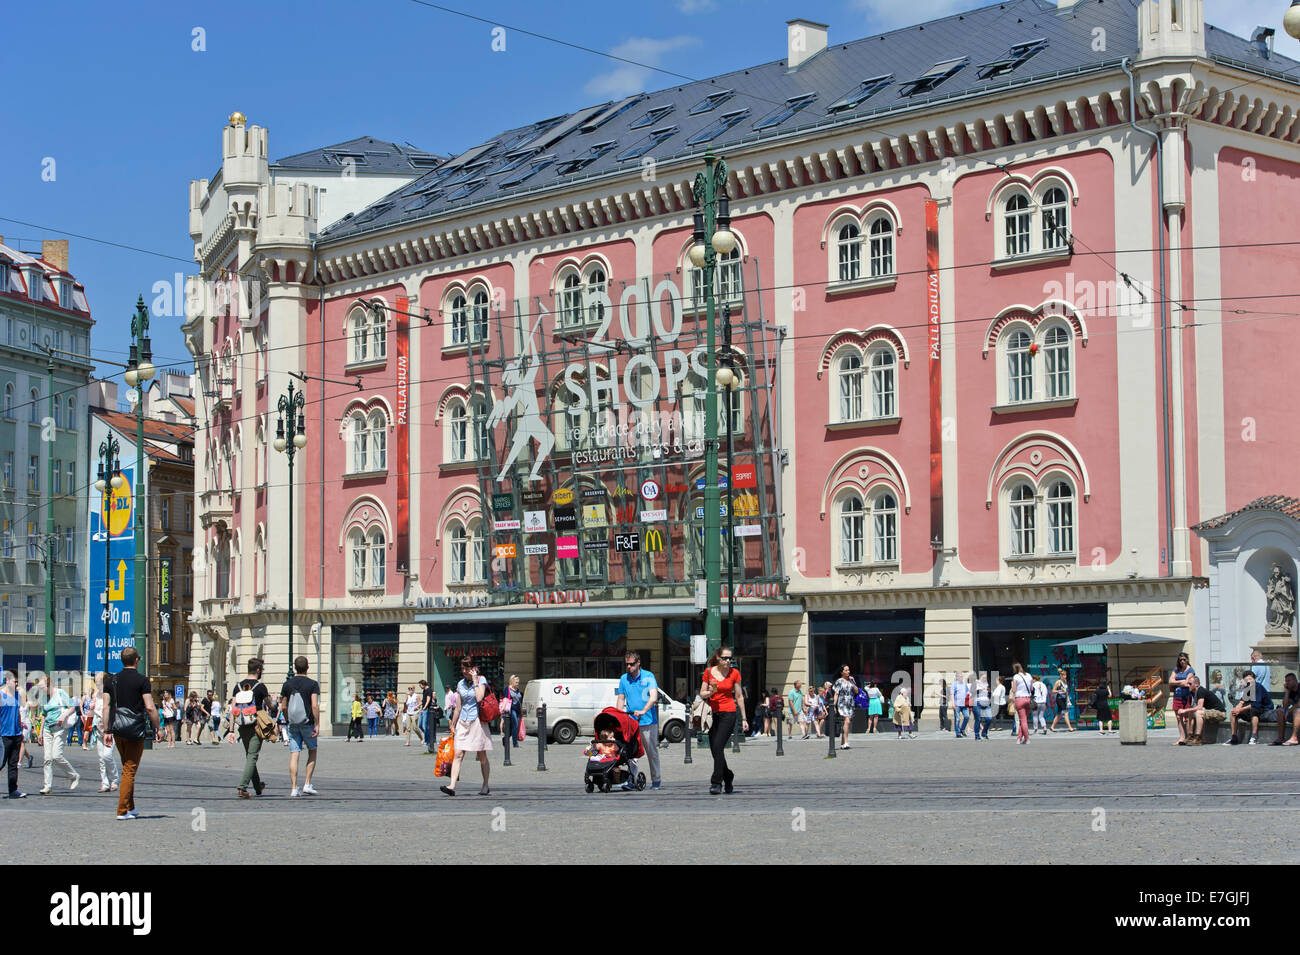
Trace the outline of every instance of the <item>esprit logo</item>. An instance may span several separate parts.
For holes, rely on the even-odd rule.
[[[73,884],[68,892],[56,892],[51,897],[50,925],[58,927],[96,926],[129,926],[136,936],[151,934],[151,892],[81,892],[78,885]]]

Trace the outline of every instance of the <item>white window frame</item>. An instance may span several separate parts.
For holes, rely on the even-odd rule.
[[[845,283],[859,281],[862,277],[862,253],[863,239],[861,227],[855,219],[846,219],[835,229],[836,271],[831,280]]]
[[[359,307],[354,309],[348,320],[349,344],[349,357],[348,364],[364,364],[371,361],[368,344],[369,340],[370,324],[366,309]]]
[[[1003,196],[1000,203],[1002,219],[1002,258],[1012,259],[1032,254],[1035,243],[1034,228],[1034,203],[1029,193],[1022,189],[1014,189]]]
[[[471,440],[469,407],[464,399],[457,397],[448,402],[445,414],[447,436],[446,459],[447,463],[463,463],[471,460],[470,455]]]
[[[862,353],[854,347],[846,347],[835,353],[834,362],[836,372],[833,386],[832,405],[837,411],[837,421],[846,423],[864,420],[866,412],[866,369]],[[851,361],[857,363],[852,367],[845,367]]]
[[[866,503],[860,495],[855,492],[849,492],[837,498],[835,514],[837,519],[835,544],[838,558],[836,564],[841,567],[866,566],[869,543],[868,537],[868,511]]]
[[[897,224],[888,212],[881,211],[873,214],[867,219],[865,231],[868,245],[869,274],[872,280],[897,276],[897,264],[895,240]]]
[[[1048,479],[1044,496],[1044,507],[1046,511],[1046,534],[1047,557],[1077,557],[1077,496],[1072,482],[1059,475],[1052,475]],[[1064,488],[1066,494],[1054,496],[1058,488]]]
[[[1038,556],[1038,522],[1037,518],[1038,500],[1036,488],[1027,480],[1022,479],[1012,482],[1007,491],[1007,515],[1008,553],[1011,558],[1030,558]]]
[[[1041,186],[1038,193],[1039,229],[1039,243],[1042,251],[1047,252],[1062,250],[1067,248],[1070,234],[1070,194],[1065,185],[1054,180],[1049,180]],[[1053,193],[1060,193],[1060,198],[1050,198]]]
[[[1074,397],[1073,332],[1065,322],[1053,321],[1041,324],[1037,330],[1041,339],[1040,350],[1043,356],[1044,372],[1042,376],[1045,400],[1056,400]],[[1057,338],[1058,333],[1063,339]]]
[[[865,367],[869,382],[870,394],[869,420],[891,419],[899,416],[898,395],[898,374],[899,358],[893,347],[887,343],[877,343],[868,349]],[[881,361],[881,357],[887,357],[888,361]]]
[[[876,564],[897,564],[899,551],[898,496],[892,489],[886,489],[873,494],[871,501],[871,544],[872,562]]]

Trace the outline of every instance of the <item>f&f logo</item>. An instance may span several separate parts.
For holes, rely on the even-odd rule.
[[[663,533],[661,529],[652,527],[647,527],[644,533],[644,550],[648,553],[664,551],[664,544]]]
[[[630,533],[619,533],[615,535],[615,550],[619,553],[635,553],[640,551],[640,534],[636,532]]]

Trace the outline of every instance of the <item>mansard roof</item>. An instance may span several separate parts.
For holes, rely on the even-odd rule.
[[[1066,13],[1047,0],[1008,0],[975,10],[851,42],[832,45],[791,70],[782,59],[706,79],[588,107],[506,131],[447,160],[433,170],[331,226],[321,235],[326,242],[448,215],[467,208],[620,172],[636,172],[645,156],[661,163],[726,151],[821,128],[875,126],[923,106],[995,94],[1008,89],[1096,71],[1118,71],[1121,60],[1138,55],[1137,0],[1081,0]],[[1213,59],[1278,76],[1300,64],[1273,53],[1266,59],[1250,41],[1207,27],[1207,51]]]
[[[400,144],[363,136],[344,142],[307,151],[277,160],[269,167],[275,171],[320,171],[336,173],[348,167],[349,161],[355,174],[398,175],[417,175],[435,167],[446,158],[417,148],[408,143]]]

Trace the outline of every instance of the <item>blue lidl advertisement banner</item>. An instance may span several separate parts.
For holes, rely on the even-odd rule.
[[[134,608],[134,566],[135,548],[133,524],[134,467],[122,469],[122,486],[102,494],[92,489],[92,503],[90,517],[89,591],[92,607],[88,638],[87,671],[116,673],[122,669],[121,653],[124,648],[132,646],[132,615]],[[100,601],[100,613],[96,615],[93,609],[97,596]],[[106,603],[104,603],[106,562],[108,582]]]

